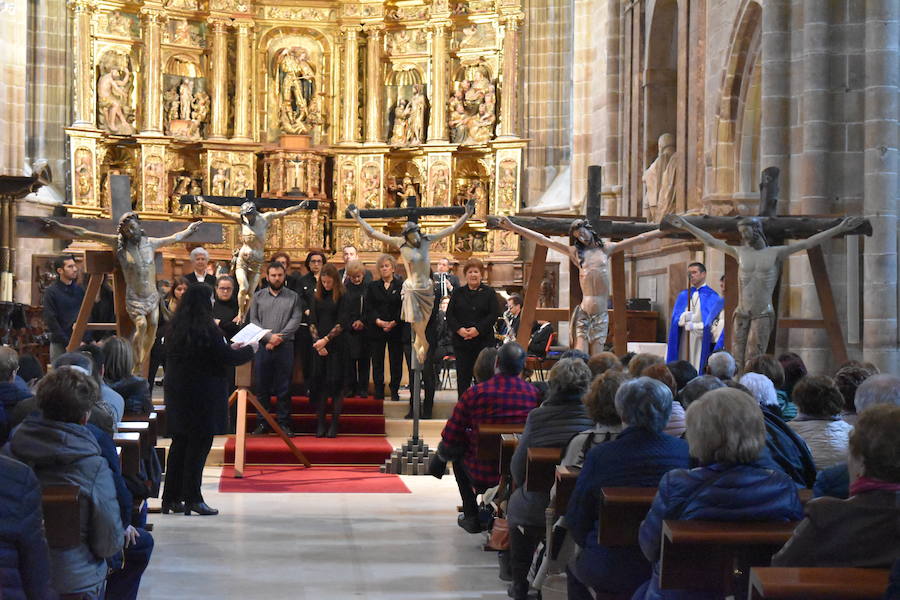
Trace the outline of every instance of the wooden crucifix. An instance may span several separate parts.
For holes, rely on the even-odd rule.
[[[253,293],[259,282],[264,261],[265,242],[271,222],[301,210],[312,210],[318,207],[318,201],[306,200],[298,203],[293,200],[268,198],[260,199],[255,198],[253,190],[246,190],[246,195],[242,197],[187,195],[183,195],[180,200],[182,204],[199,204],[216,214],[239,224],[241,228],[242,247],[235,251],[234,271],[238,284],[238,320],[243,321],[248,313]],[[282,209],[275,212],[260,213],[259,208],[276,207]],[[239,212],[226,211],[222,206],[240,206]]]
[[[726,329],[726,346],[732,353],[740,370],[746,361],[766,352],[777,324],[784,328],[823,328],[827,330],[834,358],[840,363],[847,362],[848,356],[820,243],[830,238],[851,235],[872,235],[871,223],[863,217],[833,218],[809,216],[776,216],[779,169],[771,167],[763,171],[759,217],[666,216],[660,224],[662,230],[673,236],[682,230],[724,253],[726,257],[726,314],[733,315],[733,326]],[[823,319],[778,319],[773,297],[777,292],[782,263],[789,255],[803,250],[807,252],[822,312]],[[785,239],[802,240],[788,245],[779,245]],[[724,240],[739,241],[739,245],[730,245]],[[778,240],[777,245],[770,245],[769,240]]]
[[[221,225],[192,222],[185,228],[182,223],[159,221],[142,221],[136,212],[131,211],[130,178],[124,175],[111,175],[112,218],[108,220],[59,218],[19,217],[17,223],[21,237],[57,237],[65,239],[87,239],[109,246],[110,250],[85,252],[85,270],[89,277],[87,289],[67,350],[71,351],[77,348],[84,333],[87,329],[89,316],[104,276],[109,273],[113,274],[117,334],[121,336],[131,335],[136,374],[143,373],[154,341],[158,322],[159,296],[156,286],[156,252],[162,247],[186,240],[219,243],[222,239]],[[94,324],[94,328],[109,329],[111,324]]]
[[[488,217],[488,226],[512,231],[536,243],[529,281],[525,294],[517,342],[524,347],[528,346],[529,326],[535,315],[539,286],[535,285],[545,267],[548,247],[569,257],[570,261],[578,268],[582,299],[571,315],[570,335],[572,346],[589,354],[595,354],[603,350],[608,330],[608,299],[613,294],[614,349],[617,354],[625,354],[627,347],[627,325],[625,303],[624,250],[665,235],[652,224],[619,221],[601,218],[600,194],[601,186],[601,166],[589,166],[589,183],[585,218],[571,219],[558,218]],[[571,245],[550,240],[549,235],[570,237]],[[622,241],[605,243],[600,240],[603,236]]]

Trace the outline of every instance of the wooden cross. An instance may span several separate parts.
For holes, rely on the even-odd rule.
[[[458,217],[465,213],[465,207],[461,206],[441,207],[418,207],[416,196],[407,196],[406,201],[407,207],[387,209],[362,209],[357,212],[361,218],[398,220],[403,219],[413,222],[418,222],[419,218],[425,216],[453,216]],[[348,209],[345,214],[345,218],[353,218]]]
[[[73,352],[79,345],[86,330],[105,330],[114,329],[120,337],[130,337],[133,331],[133,324],[125,309],[125,282],[114,253],[111,249],[96,250],[88,249],[84,251],[84,272],[89,276],[85,294],[67,349]],[[131,210],[130,177],[126,175],[110,175],[111,207],[111,219],[89,219],[55,218],[60,224],[82,227],[98,232],[113,234],[117,233],[118,222],[122,215]],[[106,274],[112,274],[116,323],[88,323],[98,291]],[[43,217],[19,216],[16,221],[19,237],[32,238],[58,237],[64,239],[74,239],[66,234],[49,234]],[[183,222],[149,221],[140,221],[145,234],[151,237],[165,237],[183,230]],[[205,223],[190,237],[191,242],[221,243],[222,239],[222,228],[220,224]]]
[[[283,209],[297,205],[298,201],[294,199],[280,198],[256,197],[253,190],[247,189],[244,196],[222,196],[185,194],[180,197],[180,205],[190,205],[197,204],[199,200],[203,200],[215,204],[222,206],[239,206],[246,202],[253,202],[259,209],[266,208]],[[317,209],[319,202],[316,200],[305,200],[307,203],[307,208],[311,210]]]

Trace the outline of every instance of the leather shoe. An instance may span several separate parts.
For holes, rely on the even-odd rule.
[[[268,427],[264,424],[260,424],[252,431],[251,435],[265,435],[271,433]]]
[[[399,393],[393,392],[391,394],[391,401],[398,402],[396,401],[400,401],[400,398]]]
[[[477,515],[469,516],[462,514],[460,514],[457,521],[459,526],[469,533],[475,534],[483,531],[482,527]]]
[[[218,515],[219,511],[210,507],[204,502],[196,502],[189,505],[186,505],[184,513],[186,516],[190,516],[192,511],[197,513],[198,515],[205,516]]]
[[[281,425],[281,428],[285,434],[289,437],[294,437],[295,433],[294,432],[290,426],[285,424],[286,425]]]
[[[175,501],[171,502],[163,501],[162,503],[161,510],[162,514],[168,514],[171,512],[176,514],[184,512],[185,508],[184,503],[180,501]]]

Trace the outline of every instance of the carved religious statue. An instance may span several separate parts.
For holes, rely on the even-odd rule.
[[[210,97],[203,89],[195,90],[195,80],[186,77],[163,93],[164,123],[168,134],[178,138],[187,139],[199,139],[201,126],[208,118],[210,107]]]
[[[99,111],[99,124],[109,132],[122,135],[130,135],[134,133],[134,128],[129,119],[132,113],[130,105],[131,88],[132,84],[130,71],[125,66],[113,67],[100,77],[97,84],[97,92]]]
[[[282,130],[289,134],[298,134],[307,133],[312,127],[321,123],[320,104],[316,99],[315,79],[316,71],[309,61],[308,51],[301,47],[292,47],[282,51],[277,67],[276,80],[276,94],[279,104],[279,120]]]
[[[740,370],[746,361],[765,353],[776,318],[772,303],[772,296],[780,275],[781,264],[791,254],[814,247],[834,236],[857,229],[865,219],[861,217],[847,217],[838,225],[794,244],[779,246],[768,246],[764,233],[762,220],[754,217],[746,217],[738,220],[738,229],[741,239],[741,246],[732,246],[693,225],[681,216],[671,215],[665,218],[668,223],[690,233],[710,247],[715,248],[738,260],[739,300],[733,319],[733,342],[732,353]]]
[[[493,138],[494,128],[496,121],[496,86],[478,69],[474,74],[472,80],[462,80],[448,102],[448,124],[450,131],[451,142],[459,144],[483,144]]]
[[[254,202],[246,202],[241,205],[239,213],[235,213],[200,198],[197,202],[214,213],[240,224],[242,246],[236,253],[235,275],[239,286],[238,299],[238,320],[243,321],[249,309],[252,294],[258,285],[264,258],[264,247],[269,226],[271,222],[307,208],[308,203],[304,201],[297,205],[276,212],[260,213]]]
[[[50,232],[62,232],[77,238],[95,241],[109,246],[114,250],[126,284],[125,309],[135,326],[132,342],[135,362],[134,373],[139,375],[156,339],[160,297],[156,287],[156,275],[155,252],[161,248],[184,240],[200,228],[201,222],[193,222],[181,232],[162,238],[149,238],[142,230],[138,213],[128,211],[120,218],[117,234],[108,234],[91,231],[81,227],[65,225],[51,219],[45,219],[45,223]]]
[[[407,141],[411,114],[411,106],[408,100],[404,99],[399,99],[394,109],[392,132],[389,142],[392,146],[400,147],[405,146]]]
[[[645,172],[642,179],[645,185],[645,192],[643,202],[644,216],[651,222],[660,222],[664,216],[672,212],[674,208],[675,194],[675,184],[677,173],[678,156],[676,151],[674,135],[665,132],[659,138],[658,142],[659,152],[657,157]]]
[[[410,221],[405,224],[399,237],[391,236],[375,230],[361,217],[355,205],[350,205],[347,210],[368,236],[398,249],[404,262],[409,277],[403,282],[401,293],[402,303],[401,318],[412,326],[413,334],[413,345],[419,365],[424,364],[428,346],[425,330],[434,306],[434,291],[431,276],[430,249],[433,244],[453,234],[460,229],[474,212],[475,208],[473,202],[466,205],[466,212],[452,225],[433,234],[423,234],[418,223]]]
[[[591,355],[603,352],[608,330],[608,301],[611,290],[609,267],[609,257],[613,254],[666,235],[657,229],[614,243],[604,243],[587,220],[579,218],[572,222],[569,231],[571,245],[560,243],[536,232],[515,224],[506,217],[501,217],[498,222],[500,227],[568,256],[579,271],[579,280],[583,295],[581,303],[573,312],[570,325],[571,346]]]
[[[406,141],[406,146],[414,146],[423,144],[425,141],[425,131],[426,121],[427,101],[422,84],[415,84],[413,90],[413,95],[409,105],[409,109],[410,113]]]

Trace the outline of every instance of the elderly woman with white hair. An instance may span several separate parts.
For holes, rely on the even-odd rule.
[[[183,276],[191,283],[189,284],[203,283],[214,289],[216,286],[216,277],[208,273],[209,255],[208,251],[202,247],[197,247],[190,251],[190,259],[192,272]]]
[[[756,401],[741,390],[723,388],[708,392],[690,406],[687,412],[687,438],[691,454],[703,466],[693,469],[675,469],[665,474],[660,481],[657,494],[639,532],[640,546],[646,558],[654,563],[652,577],[634,594],[633,599],[658,600],[705,600],[719,597],[694,591],[661,590],[659,584],[662,525],[664,520],[753,521],[795,521],[801,518],[802,510],[795,483],[784,473],[761,466],[758,461],[765,447],[765,426],[763,417]]]
[[[574,540],[581,550],[576,559],[568,564],[567,575],[568,599],[585,600],[592,597],[591,592],[622,595],[631,593],[650,576],[650,566],[637,547],[606,547],[598,543],[598,512],[602,487],[612,486],[656,487],[663,475],[670,470],[689,467],[690,461],[686,441],[662,433],[671,415],[673,398],[671,390],[660,381],[644,376],[622,383],[615,396],[615,407],[625,428],[616,439],[594,446],[588,453],[566,513],[567,524]]]

